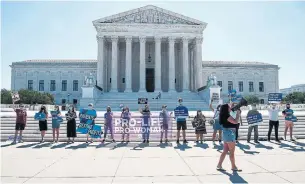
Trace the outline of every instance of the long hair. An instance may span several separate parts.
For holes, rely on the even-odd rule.
[[[228,104],[225,104],[220,107],[219,120],[222,124],[223,123],[227,121],[228,116],[230,116],[229,109],[230,108]]]
[[[201,110],[197,110],[197,114],[196,115],[198,119],[200,117],[199,112],[200,114]]]
[[[48,113],[45,106],[42,106],[39,112],[41,113],[44,112],[45,114],[49,114]]]

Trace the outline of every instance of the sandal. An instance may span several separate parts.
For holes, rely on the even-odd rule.
[[[221,167],[218,167],[217,165],[216,170],[220,171],[224,171],[226,170]]]
[[[230,169],[234,172],[241,172],[243,170],[236,168],[234,169]]]

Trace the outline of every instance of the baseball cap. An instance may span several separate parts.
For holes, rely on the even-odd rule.
[[[89,103],[88,106],[92,106],[93,108],[93,103]]]
[[[162,105],[162,108],[167,108],[167,106],[166,105]]]

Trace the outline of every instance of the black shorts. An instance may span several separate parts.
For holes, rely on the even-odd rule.
[[[39,121],[39,127],[40,131],[47,131],[48,127],[47,126],[47,121],[46,120],[44,121]]]
[[[177,130],[182,130],[180,129],[185,130],[187,129],[186,121],[180,121],[178,122],[177,123]]]
[[[15,130],[24,130],[25,128],[25,124],[21,123],[16,123]]]

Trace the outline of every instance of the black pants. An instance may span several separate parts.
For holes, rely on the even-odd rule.
[[[236,137],[235,138],[237,142],[238,139],[238,131],[240,126],[239,122],[236,127]]]
[[[275,128],[275,136],[276,140],[280,140],[278,138],[278,133],[279,121],[273,121],[269,120],[269,127],[268,136],[268,140],[270,140],[271,133],[274,125]]]

